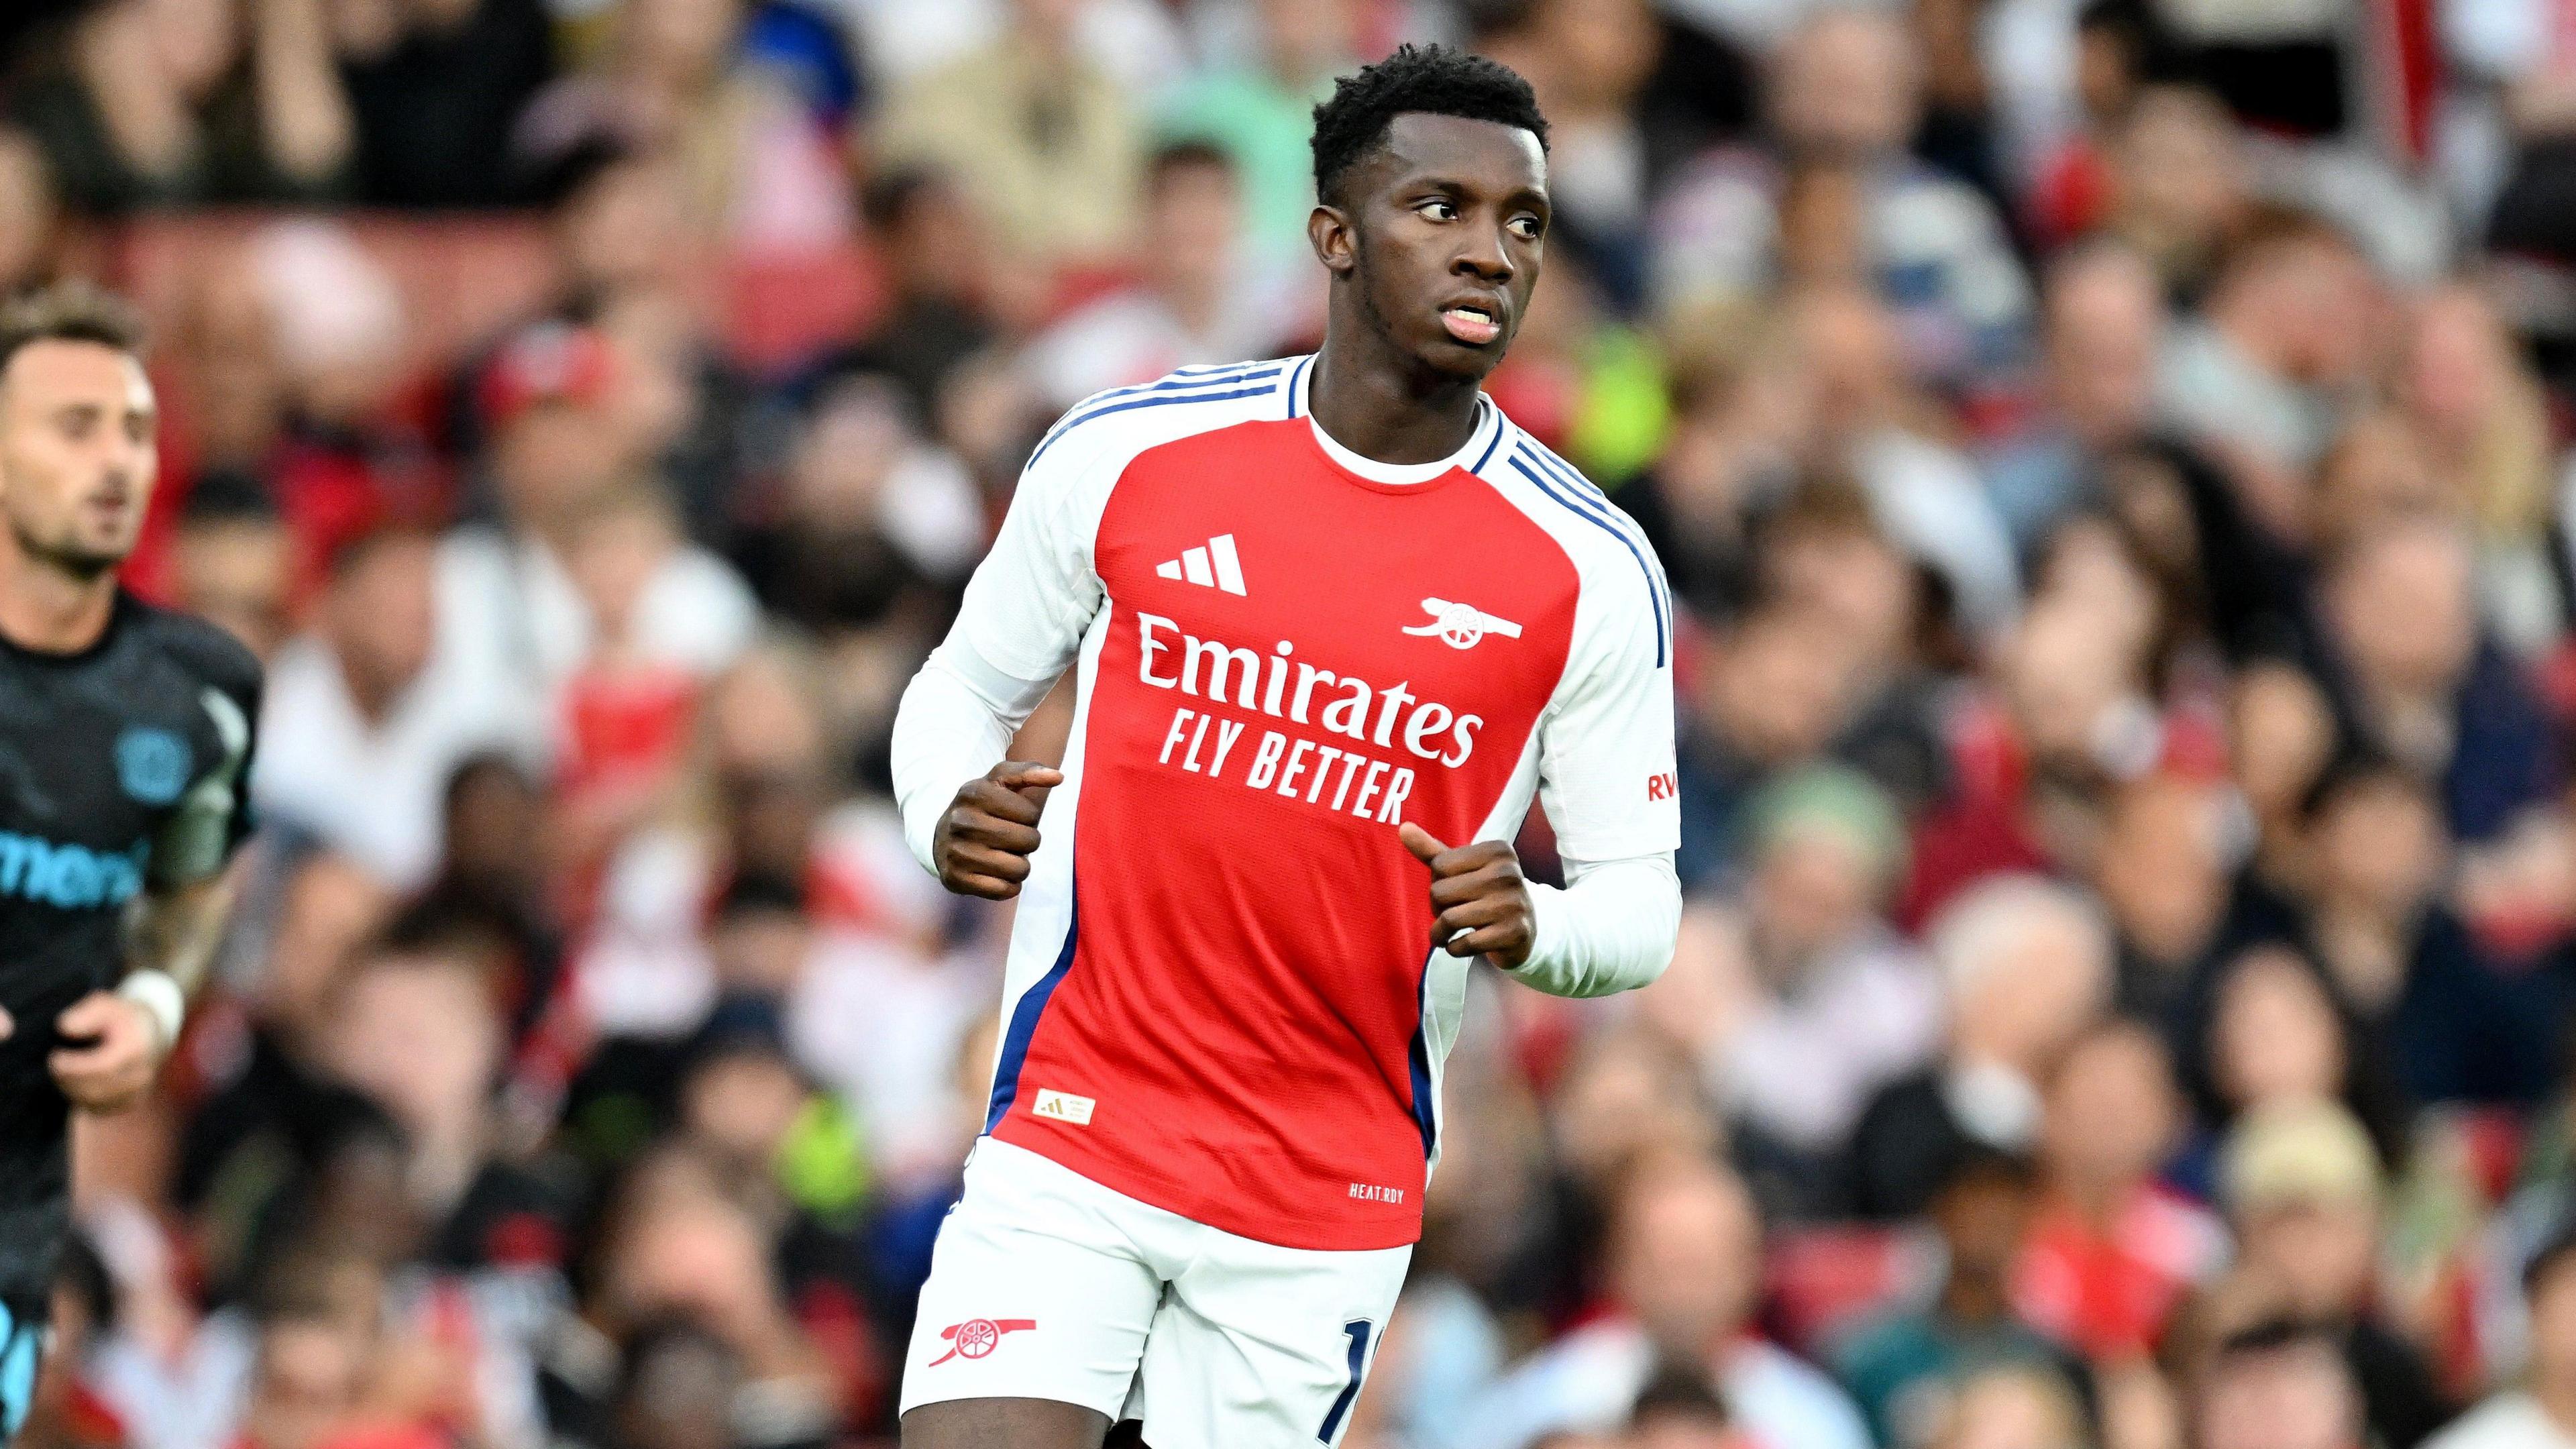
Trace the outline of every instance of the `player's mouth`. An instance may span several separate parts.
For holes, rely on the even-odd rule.
[[[1444,328],[1454,340],[1471,347],[1484,347],[1501,338],[1503,328],[1498,310],[1485,304],[1475,303],[1459,303],[1445,308],[1441,314]]]

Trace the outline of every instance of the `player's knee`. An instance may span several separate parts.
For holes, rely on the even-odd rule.
[[[956,1400],[920,1405],[902,1416],[901,1449],[1102,1449],[1111,1424],[1103,1414],[1077,1405],[1042,1399],[989,1398]],[[1142,1442],[1131,1438],[1120,1442],[1136,1447]]]

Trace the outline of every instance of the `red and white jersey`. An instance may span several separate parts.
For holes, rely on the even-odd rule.
[[[1590,862],[1656,856],[1675,848],[1671,601],[1653,554],[1633,522],[1485,400],[1471,444],[1451,461],[1408,468],[1370,463],[1329,442],[1305,415],[1311,357],[1185,371],[1086,400],[1055,426],[1032,456],[994,547],[972,579],[951,641],[1014,678],[1041,682],[1078,667],[1073,732],[1014,924],[988,1131],[1132,1197],[1238,1235],[1288,1247],[1366,1251],[1414,1242],[1438,1137],[1440,1067],[1456,1033],[1469,963],[1429,948],[1428,874],[1396,835],[1408,819],[1450,844],[1511,837],[1538,793],[1566,857]]]

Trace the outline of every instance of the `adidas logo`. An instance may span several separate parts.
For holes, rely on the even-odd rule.
[[[1229,533],[1212,537],[1205,546],[1186,549],[1179,558],[1158,564],[1155,572],[1161,578],[1185,581],[1198,586],[1214,587],[1236,596],[1248,596],[1233,536]]]

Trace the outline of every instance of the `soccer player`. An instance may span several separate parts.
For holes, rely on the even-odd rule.
[[[1458,51],[1409,48],[1342,81],[1316,112],[1312,246],[1329,274],[1328,334],[1316,356],[1189,370],[1087,399],[1042,439],[952,631],[905,692],[895,732],[895,777],[911,847],[952,891],[1017,901],[990,1109],[923,1295],[903,1392],[907,1449],[1090,1449],[1116,1419],[1139,1419],[1153,1449],[1248,1449],[1338,1441],[1403,1278],[1439,1139],[1438,1084],[1476,956],[1549,993],[1596,996],[1646,983],[1669,961],[1676,929],[1671,600],[1637,528],[1564,462],[1507,420],[1479,389],[1527,312],[1550,220],[1544,121],[1520,76]],[[1061,770],[1003,758],[1015,730],[1069,665],[1076,677],[1074,727]],[[1535,794],[1543,796],[1572,883],[1562,891],[1524,882],[1510,843]]]
[[[115,1112],[142,1096],[179,1035],[187,996],[215,949],[230,900],[223,867],[246,827],[241,798],[257,708],[259,667],[243,648],[211,625],[149,606],[122,591],[114,572],[135,545],[157,471],[154,394],[138,359],[139,331],[121,303],[86,287],[64,286],[0,309],[0,711],[0,1442],[21,1428],[41,1353],[54,1263],[69,1228],[68,1110]]]

